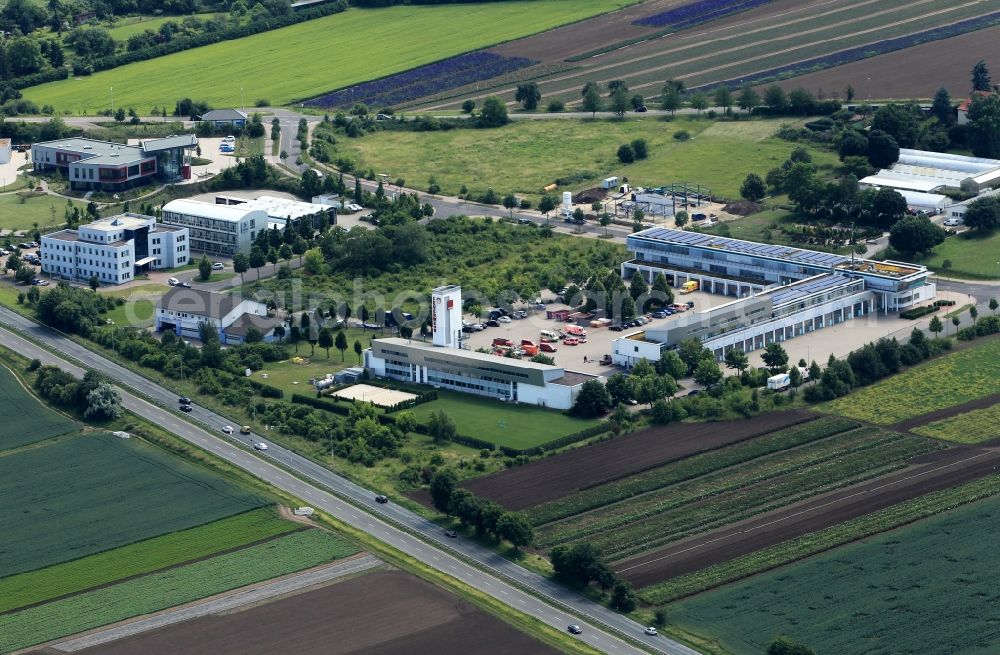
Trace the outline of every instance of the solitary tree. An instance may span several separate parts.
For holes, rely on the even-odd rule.
[[[335,347],[341,352],[342,358],[343,362],[345,358],[345,353],[348,347],[348,343],[346,333],[342,330],[337,333],[335,340]]]
[[[359,366],[361,364],[361,360],[363,349],[361,342],[359,340],[355,340],[353,347],[354,351],[358,357]]]
[[[533,82],[529,82],[518,85],[515,95],[515,101],[521,103],[523,108],[529,111],[533,111],[537,108],[542,96],[539,90],[537,83]]]
[[[96,292],[100,285],[99,277],[94,273],[89,280],[89,285],[92,290]]]
[[[740,108],[747,111],[748,115],[752,113],[754,109],[761,104],[761,99],[759,95],[751,86],[748,85],[743,87],[740,93],[738,101]]]
[[[935,94],[932,106],[932,111],[935,116],[942,125],[950,125],[954,120],[954,111],[949,92],[945,87],[941,87]]]
[[[244,283],[244,274],[249,268],[249,259],[246,254],[238,253],[233,257],[233,265],[234,271],[241,276],[241,283]]]
[[[788,354],[780,343],[772,342],[766,346],[762,358],[763,362],[770,370],[774,374],[785,372],[788,366]]]
[[[935,316],[930,322],[928,328],[933,334],[937,335],[943,331],[944,327],[939,317]]]
[[[741,186],[740,193],[743,198],[752,202],[758,202],[766,195],[767,187],[764,181],[756,173],[749,173]]]
[[[715,105],[722,108],[727,116],[730,112],[730,109],[733,105],[733,97],[731,92],[726,86],[720,86],[715,90],[714,97]]]
[[[703,93],[699,92],[692,95],[689,100],[689,105],[693,108],[697,110],[699,117],[703,110],[707,108],[709,104],[708,96]]]
[[[212,270],[212,263],[208,260],[207,256],[203,255],[198,264],[199,280],[206,281],[210,278]]]
[[[318,338],[318,345],[326,351],[327,357],[329,359],[329,349],[334,346],[334,341],[330,328],[324,327],[319,331]]]
[[[602,101],[599,90],[596,83],[588,82],[584,88],[582,94],[582,107],[584,111],[591,111],[592,117],[596,117],[596,112],[601,110],[602,106]]]
[[[544,195],[539,201],[539,211],[544,214],[547,222],[548,222],[549,214],[557,205],[555,198],[549,195]]]
[[[740,374],[749,367],[749,363],[747,355],[742,351],[736,348],[730,348],[725,355],[724,362],[727,368],[735,370]]]
[[[988,306],[992,313],[995,315],[997,309],[1000,305],[995,297],[991,297],[989,301]]]
[[[627,91],[621,87],[612,91],[610,98],[610,108],[613,113],[620,118],[624,116],[628,110],[630,105]]]
[[[503,101],[496,97],[491,96],[485,99],[480,114],[480,124],[486,127],[498,127],[504,125],[509,122],[509,119],[506,106]]]
[[[266,256],[263,251],[259,246],[253,246],[250,253],[248,262],[249,266],[257,271],[257,279],[259,280],[260,273],[259,269],[266,263]]]
[[[515,553],[521,548],[530,546],[534,537],[532,525],[522,514],[514,512],[508,512],[500,516],[497,522],[496,527],[497,532],[500,537],[507,540],[513,545]]]
[[[973,66],[971,78],[973,91],[978,91],[989,92],[992,86],[991,81],[991,76],[986,65],[985,61],[981,60]]]
[[[508,194],[503,198],[502,202],[503,206],[509,210],[510,219],[512,217],[512,212],[514,208],[518,207],[519,203],[516,197],[512,194]]]

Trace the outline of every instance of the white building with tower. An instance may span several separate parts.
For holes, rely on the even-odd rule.
[[[507,401],[541,406],[562,410],[571,408],[583,384],[590,380],[605,381],[601,376],[567,370],[561,367],[467,350],[462,346],[462,295],[460,286],[448,285],[433,289],[431,301],[432,343],[400,338],[373,339],[371,348],[365,351],[365,366],[373,376],[420,384]]]

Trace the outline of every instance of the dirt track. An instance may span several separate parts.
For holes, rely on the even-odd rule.
[[[412,575],[395,571],[372,573],[236,613],[199,619],[169,628],[77,652],[88,655],[164,655],[178,653],[189,655],[242,655],[288,653],[299,655],[342,655],[360,653],[368,655],[411,655],[415,653],[497,655],[520,653],[527,655],[550,655],[556,651],[511,628],[496,618]]]
[[[977,448],[956,447],[917,459],[914,465],[896,473],[827,494],[714,531],[672,544],[667,547],[616,563],[614,569],[637,587],[642,587],[705,568],[890,506],[927,493],[947,488],[994,473],[1000,465],[1000,450]]]
[[[983,58],[992,67],[1000,65],[1000,27],[992,27],[956,37],[933,42],[862,60],[834,68],[791,78],[778,84],[787,90],[801,87],[816,93],[822,90],[827,98],[835,93],[844,99],[844,91],[850,84],[855,90],[855,100],[902,98],[931,98],[941,85],[948,89],[954,101],[963,98],[968,91],[970,70],[975,61]]]
[[[744,420],[707,423],[682,423],[647,429],[633,434],[577,449],[494,474],[464,482],[462,486],[478,495],[490,498],[512,510],[518,510],[562,497],[578,491],[696,454],[762,435],[788,426],[816,419],[819,415],[804,409],[784,412],[775,412]],[[427,495],[423,494],[418,500],[427,502]]]

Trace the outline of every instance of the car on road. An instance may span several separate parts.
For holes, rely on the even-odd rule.
[[[457,538],[457,532],[453,530],[446,530],[444,533],[446,537],[451,538]]]
[[[170,286],[175,286],[181,283],[179,281],[177,278],[171,277],[167,279],[167,284]]]
[[[534,225],[534,222],[532,220],[525,218],[522,217],[517,219],[517,224],[524,225]]]
[[[944,221],[942,225],[951,227],[954,226],[958,226],[962,224],[962,220],[958,218],[949,218]]]
[[[36,248],[39,246],[38,242],[32,241],[31,240],[28,244],[30,248]]]
[[[249,425],[245,425],[240,428],[240,433],[246,435],[251,434],[251,428]]]
[[[582,634],[582,629],[577,624],[572,624],[567,627],[569,633],[577,635]]]
[[[180,404],[179,409],[184,412],[191,412],[193,407],[189,404],[184,404],[186,405],[181,405]]]
[[[644,105],[639,105],[639,106],[635,108],[635,112],[638,113],[644,113],[648,111],[647,107]]]
[[[655,627],[651,626],[645,628],[644,633],[651,636],[656,636],[658,633]]]
[[[512,319],[508,316],[499,316],[496,320],[500,323],[511,323]]]
[[[186,288],[188,289],[192,288],[192,286],[189,282],[183,281],[178,283],[176,286],[178,286],[182,288]]]
[[[221,431],[225,434],[229,435],[233,434],[234,431],[232,426],[226,425],[221,428]]]
[[[384,504],[388,503],[388,499],[387,496],[379,494],[375,496],[375,501],[380,504]]]
[[[268,445],[262,442],[258,442],[253,445],[254,449],[260,451],[264,451],[268,450]]]
[[[224,265],[224,264],[220,262],[216,262],[212,264],[212,270],[223,270],[225,266]]]
[[[190,405],[192,401],[191,400],[190,398],[186,397],[179,397],[177,402],[181,405]]]
[[[29,243],[27,242],[22,242],[19,244],[19,248],[23,249],[27,249],[31,247]]]

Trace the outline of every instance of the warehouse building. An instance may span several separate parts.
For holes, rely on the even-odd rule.
[[[185,199],[179,199],[168,202],[161,211],[163,224],[186,228],[190,231],[191,249],[208,254],[231,257],[238,253],[248,254],[258,232],[268,228],[268,217],[266,211],[247,207],[242,205],[230,206]]]
[[[900,191],[932,194],[948,189],[960,190],[969,193],[979,193],[1000,186],[1000,160],[901,148],[898,161],[888,169],[883,169],[873,175],[859,180],[860,188],[892,188]]]
[[[266,195],[259,196],[251,200],[234,196],[219,195],[215,197],[216,204],[223,205],[238,206],[248,210],[263,210],[267,213],[269,226],[284,227],[286,223],[290,221],[294,223],[303,218],[311,219],[315,228],[319,229],[325,224],[336,224],[336,207],[329,204],[323,204],[295,200]]]
[[[95,276],[103,284],[122,284],[134,279],[135,274],[153,270],[169,269],[189,263],[190,258],[188,229],[181,227],[157,224],[155,217],[128,213],[103,219],[81,226],[75,230],[62,230],[41,236],[40,250],[41,270],[51,275],[71,280],[88,280]]]
[[[220,294],[207,291],[176,286],[167,291],[157,302],[155,328],[158,333],[168,329],[180,337],[199,339],[200,335],[199,327],[203,324],[207,324],[218,333],[222,344],[242,344],[251,326],[257,329],[265,341],[276,339],[274,329],[281,321],[268,315],[266,305],[248,298],[244,299],[235,294]]]
[[[737,298],[730,303],[674,319],[667,327],[626,335],[614,342],[612,361],[629,367],[642,358],[656,361],[660,353],[690,338],[698,338],[721,359],[726,349],[738,348],[746,352],[869,314],[899,311],[935,299],[936,285],[929,280],[930,273],[924,266],[892,261],[880,262],[780,245],[764,244],[682,230],[651,228],[628,236],[625,244],[635,257],[622,264],[621,274],[626,280],[639,273],[650,283],[661,272],[674,287],[694,280],[702,291]]]
[[[139,145],[134,146],[79,137],[36,143],[30,147],[34,171],[60,170],[66,174],[72,189],[119,190],[156,181],[171,182],[191,178],[190,151],[197,147],[197,137],[192,133],[140,141]]]
[[[432,293],[432,343],[419,342],[401,338],[372,339],[371,348],[365,352],[365,367],[373,376],[415,383],[512,402],[523,403],[563,410],[571,408],[583,384],[590,380],[604,381],[604,377],[566,370],[561,367],[467,350],[462,347],[461,288],[451,285],[434,289]]]

